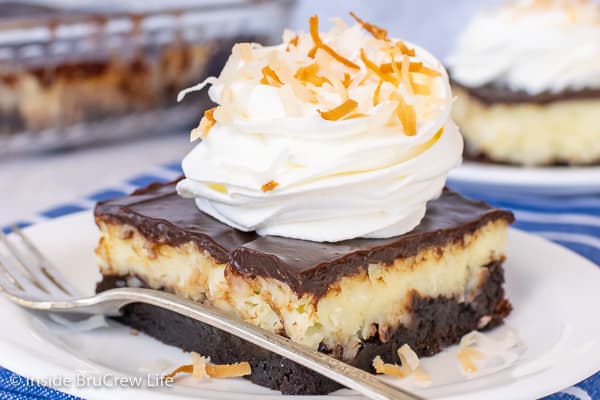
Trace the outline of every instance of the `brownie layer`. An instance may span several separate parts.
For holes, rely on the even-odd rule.
[[[99,203],[94,211],[97,220],[110,223],[131,225],[147,238],[158,243],[176,246],[192,242],[219,262],[230,265],[243,276],[260,276],[272,278],[285,283],[299,295],[310,293],[317,297],[324,295],[332,284],[341,277],[354,275],[366,271],[371,264],[391,265],[398,259],[409,258],[428,248],[442,248],[449,244],[458,242],[492,221],[504,220],[511,224],[514,219],[511,212],[492,208],[483,202],[469,200],[446,189],[440,198],[429,202],[425,217],[413,231],[395,238],[385,239],[356,239],[335,243],[323,243],[275,237],[261,237],[253,233],[240,232],[198,211],[192,200],[177,196],[174,183],[166,184],[153,184],[126,197]]]
[[[469,87],[452,80],[452,85],[465,91],[470,95],[486,105],[500,104],[502,103],[506,104],[527,103],[542,105],[560,101],[595,99],[600,99],[600,88],[591,88],[576,90],[567,90],[555,93],[551,92],[544,92],[533,95],[523,91],[515,91],[508,88],[492,84],[475,87]]]
[[[483,328],[487,329],[498,325],[511,310],[511,306],[504,297],[502,261],[495,261],[485,266],[488,272],[486,278],[480,283],[477,295],[468,302],[446,297],[422,297],[416,292],[412,292],[410,324],[398,327],[384,342],[377,336],[362,341],[355,356],[349,363],[362,369],[373,372],[371,364],[374,357],[381,356],[385,362],[400,363],[396,351],[402,344],[407,344],[420,356],[429,356],[437,353],[444,347],[458,342],[463,335],[473,330]],[[205,324],[166,310],[149,305],[136,303],[126,306],[118,321],[144,332],[167,344],[176,346],[188,351],[194,351],[206,356],[210,356],[212,361],[219,363],[249,361],[252,367],[251,382],[277,390],[285,394],[325,394],[342,387],[336,383],[295,363]],[[98,292],[127,285],[129,277],[105,276],[96,288]],[[342,349],[336,348],[330,349],[321,344],[319,350],[340,359]]]

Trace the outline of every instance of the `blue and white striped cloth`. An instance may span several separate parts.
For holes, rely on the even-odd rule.
[[[563,197],[520,195],[503,195],[495,193],[466,191],[460,191],[469,197],[482,199],[496,206],[509,209],[515,213],[517,220],[514,227],[537,234],[571,249],[600,265],[600,194],[587,196]],[[24,227],[40,222],[92,208],[97,201],[124,195],[135,189],[156,181],[170,181],[181,175],[180,162],[174,162],[156,168],[143,175],[132,178],[121,184],[89,195],[81,199],[42,212],[17,222],[19,226]],[[34,399],[71,400],[76,398],[49,388],[27,384],[25,379],[7,370],[0,367],[0,400],[29,400]],[[574,386],[544,398],[544,400],[600,400],[600,371],[593,376]],[[11,229],[6,227],[3,231],[7,232]],[[0,366],[2,363],[2,355],[0,355]]]

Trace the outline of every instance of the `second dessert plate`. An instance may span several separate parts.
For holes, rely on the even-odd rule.
[[[508,337],[517,339],[502,356],[510,353],[511,357],[500,357],[503,361],[482,369],[472,376],[466,376],[459,367],[458,346],[454,346],[433,357],[422,359],[422,366],[432,379],[431,387],[420,387],[411,379],[388,379],[393,383],[415,391],[428,399],[463,400],[535,399],[565,389],[600,370],[600,319],[591,316],[589,310],[600,310],[600,269],[585,259],[557,245],[517,230],[510,230],[508,257],[506,264],[506,288],[514,309],[504,325],[486,333],[485,337],[497,343],[505,342]],[[0,332],[0,365],[36,381],[88,399],[126,398],[134,400],[168,399],[241,400],[277,399],[298,400],[302,396],[284,396],[241,379],[219,380],[215,379],[197,380],[187,376],[180,379],[171,387],[164,387],[157,376],[191,360],[188,354],[114,322],[96,318],[78,325],[30,313],[0,297],[0,320],[6,322]],[[26,230],[30,236],[73,283],[86,293],[93,293],[95,283],[100,279],[93,252],[99,236],[91,213],[85,212],[37,225]],[[347,389],[324,396],[314,396],[309,399],[341,400],[361,397]]]
[[[455,187],[469,189],[482,189],[501,190],[505,192],[525,193],[549,195],[571,195],[600,193],[600,166],[580,167],[524,167],[488,164],[473,162],[464,162],[462,166],[450,172],[449,183]]]

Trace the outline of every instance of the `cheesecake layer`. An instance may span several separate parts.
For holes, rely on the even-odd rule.
[[[198,301],[206,301],[249,322],[312,347],[343,348],[342,358],[348,360],[355,356],[361,340],[376,337],[384,343],[399,326],[410,324],[412,317],[410,306],[413,293],[430,298],[445,297],[465,304],[475,298],[488,273],[485,266],[491,263],[501,263],[505,255],[507,225],[513,220],[510,213],[492,209],[482,203],[465,199],[447,190],[441,198],[432,202],[425,220],[415,231],[397,238],[384,240],[356,240],[334,244],[327,244],[271,237],[258,237],[253,234],[236,231],[196,210],[192,201],[181,198],[173,193],[173,185],[154,185],[128,197],[99,204],[96,210],[96,220],[103,234],[98,249],[101,272],[106,277],[136,277],[148,287],[167,290]],[[128,285],[139,284],[134,278]]]
[[[453,90],[456,96],[452,114],[454,120],[460,127],[467,144],[466,148],[467,156],[488,159],[495,162],[525,165],[550,165],[559,164],[580,165],[600,163],[600,142],[597,129],[600,124],[600,91],[595,95],[589,94],[589,97],[574,97],[548,102],[533,101],[529,102],[494,102],[484,101],[471,90],[455,86]]]
[[[407,323],[411,320],[410,303],[413,291],[431,298],[442,296],[467,302],[477,295],[478,287],[487,275],[486,264],[503,261],[506,242],[506,222],[502,220],[489,223],[463,239],[441,248],[428,248],[411,257],[399,258],[391,265],[371,263],[366,270],[338,278],[319,298],[309,291],[300,295],[283,282],[272,277],[240,275],[227,264],[219,263],[195,244],[189,243],[173,246],[150,241],[131,226],[99,223],[103,235],[99,249],[101,273],[105,276],[135,276],[151,288],[167,290],[198,301],[206,301],[247,321],[270,331],[282,334],[315,349],[323,342],[329,347],[340,345],[346,350],[345,359],[352,358],[360,339],[377,336],[384,340],[402,323]]]

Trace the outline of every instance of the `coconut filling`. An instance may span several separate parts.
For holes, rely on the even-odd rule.
[[[452,114],[468,144],[476,151],[482,152],[494,161],[533,165],[560,163],[585,164],[600,162],[600,140],[598,140],[597,128],[600,124],[600,99],[565,100],[543,105],[529,103],[501,104],[486,105],[472,96],[465,90],[454,87],[453,92],[456,96]]]
[[[355,356],[361,340],[377,335],[384,343],[399,325],[410,325],[411,317],[410,306],[413,294],[434,298],[442,296],[468,303],[477,293],[479,285],[487,276],[486,264],[504,258],[507,241],[507,222],[503,220],[491,221],[474,232],[442,248],[428,248],[411,257],[397,259],[392,265],[370,264],[366,270],[353,275],[345,276],[332,284],[324,295],[318,298],[308,292],[300,296],[285,283],[272,278],[258,276],[253,278],[243,276],[227,264],[220,263],[192,242],[174,246],[149,240],[132,226],[109,223],[100,219],[101,238],[97,251],[102,275],[130,277],[128,285],[135,286],[137,276],[150,288],[169,290],[181,296],[207,303],[269,331],[286,335],[295,341],[316,349],[322,342],[329,350],[341,345],[343,350],[342,358],[348,360]]]

